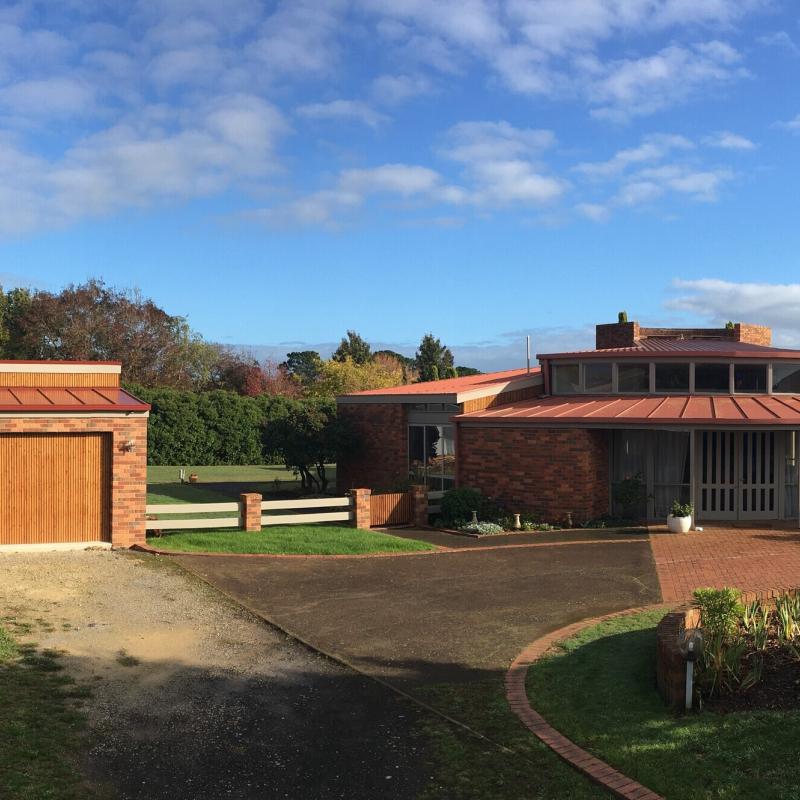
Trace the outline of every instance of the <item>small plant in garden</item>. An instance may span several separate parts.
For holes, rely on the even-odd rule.
[[[732,636],[737,631],[740,619],[744,612],[744,607],[741,602],[741,591],[728,587],[720,589],[701,588],[694,591],[693,595],[700,612],[700,624],[707,635],[718,636],[725,638]]]
[[[636,518],[641,516],[643,504],[647,501],[648,497],[645,483],[643,477],[640,473],[635,475],[628,477],[617,483],[614,489],[614,499],[624,517]]]
[[[694,507],[692,503],[681,503],[677,499],[672,502],[670,514],[674,517],[691,517],[694,512]]]
[[[505,529],[500,525],[490,522],[479,522],[475,523],[471,522],[460,526],[459,530],[476,533],[484,535],[492,535],[504,533]]]

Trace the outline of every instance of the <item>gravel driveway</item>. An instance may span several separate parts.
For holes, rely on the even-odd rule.
[[[424,745],[415,734],[418,711],[376,684],[316,656],[261,623],[167,560],[107,551],[0,555],[0,614],[31,621],[39,619],[34,636],[40,646],[65,651],[64,662],[70,674],[93,688],[86,707],[94,742],[85,759],[86,774],[99,794],[121,799],[190,798],[345,798],[414,797],[426,780]]]

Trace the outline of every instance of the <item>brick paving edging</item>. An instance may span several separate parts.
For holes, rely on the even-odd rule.
[[[240,553],[177,551],[155,548],[148,545],[135,544],[131,549],[155,555],[240,558],[330,560],[353,559],[394,558],[414,556],[427,556],[487,552],[510,549],[521,549],[583,545],[610,544],[617,545],[646,542],[646,539],[626,539],[616,540],[589,539],[557,542],[537,542],[474,547],[448,547],[432,544],[433,550],[409,551],[377,553],[343,554],[284,554],[262,553]]]
[[[670,608],[672,604],[657,604],[616,612],[585,620],[563,627],[536,640],[529,645],[515,658],[505,676],[506,697],[512,710],[533,734],[565,761],[596,783],[624,800],[664,800],[664,798],[581,748],[554,728],[531,706],[526,689],[527,668],[542,656],[557,642],[570,637],[585,628],[616,617],[626,616],[657,608]]]

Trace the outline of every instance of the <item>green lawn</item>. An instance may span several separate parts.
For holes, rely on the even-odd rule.
[[[270,526],[263,528],[261,532],[249,532],[233,529],[164,532],[163,536],[148,538],[148,544],[159,549],[181,552],[208,552],[321,555],[375,553],[390,553],[434,550],[433,546],[425,542],[397,537],[387,534],[334,525],[294,525],[290,526]]]
[[[57,654],[47,651],[39,652],[32,646],[18,644],[8,629],[23,628],[8,620],[0,628],[0,750],[0,796],[5,800],[77,800],[91,796],[84,784],[77,767],[78,754],[84,747],[85,716],[75,707],[75,700],[86,694],[61,672]]]
[[[797,768],[800,734],[800,712],[772,712],[717,714],[702,712],[678,717],[667,711],[655,689],[655,626],[663,614],[662,610],[610,621],[586,630],[563,644],[560,653],[535,663],[528,672],[528,692],[534,706],[562,733],[656,792],[672,800],[768,800],[788,800],[800,797],[800,772]]]

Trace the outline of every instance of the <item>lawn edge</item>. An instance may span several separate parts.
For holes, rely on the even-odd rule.
[[[576,622],[553,631],[533,641],[516,656],[505,676],[506,699],[513,712],[535,736],[571,766],[602,787],[623,800],[665,800],[662,796],[632,779],[580,747],[549,724],[545,718],[534,709],[527,694],[526,680],[529,667],[549,651],[555,643],[571,637],[583,630],[608,620],[660,609],[667,611],[675,607],[675,602],[663,602],[618,611]]]

